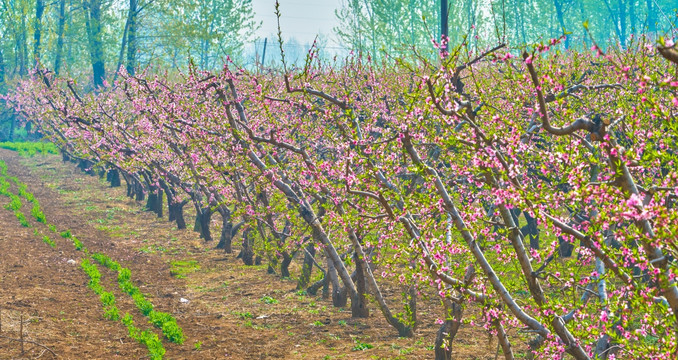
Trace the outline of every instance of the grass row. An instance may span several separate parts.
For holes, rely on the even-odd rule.
[[[32,204],[31,215],[40,223],[47,224],[47,220],[37,200],[32,193],[27,190],[27,185],[16,178],[7,174],[7,167],[4,161],[0,160],[0,194],[8,197],[10,201],[5,207],[5,208],[14,212],[14,214],[22,226],[27,227],[31,227],[25,216],[21,211],[23,205],[21,199],[22,197]],[[10,191],[11,185],[10,181],[8,179],[14,182],[18,188],[18,196]]]
[[[133,284],[131,280],[131,273],[130,269],[122,267],[118,262],[114,261],[104,254],[98,253],[93,253],[92,258],[97,262],[111,270],[116,271],[118,275],[118,283],[121,290],[131,296],[135,304],[142,314],[148,317],[151,323],[162,330],[163,335],[170,341],[181,345],[185,340],[182,329],[178,325],[175,318],[171,314],[163,312],[155,311],[152,303],[146,299],[138,287]]]
[[[166,352],[161,341],[156,334],[148,330],[141,330],[134,325],[132,316],[127,313],[121,318],[114,294],[105,290],[100,281],[101,275],[96,265],[90,261],[89,250],[67,229],[59,233],[63,238],[71,240],[76,250],[82,251],[85,255],[81,263],[81,268],[89,278],[88,286],[94,293],[98,295],[104,310],[104,318],[113,321],[121,320],[128,330],[130,337],[140,343],[147,346],[151,360],[161,360]],[[52,232],[57,233],[57,228],[52,224],[48,224],[46,218],[33,194],[29,192],[27,186],[15,177],[8,176],[6,164],[0,159],[0,194],[8,197],[11,201],[4,207],[13,212],[23,227],[31,227],[21,210],[22,206],[21,197],[33,204],[31,213],[38,222],[46,225]],[[98,259],[107,260],[112,266],[116,266],[127,275],[126,281],[118,277],[118,282],[122,288],[125,283],[126,292],[133,296],[137,306],[142,305],[151,311],[141,313],[150,317],[153,323],[160,327],[169,339],[180,344],[184,341],[183,333],[176,323],[175,319],[169,314],[154,311],[152,304],[145,299],[138,289],[131,282],[129,269],[125,269],[105,255],[96,253]],[[57,244],[48,236],[42,236],[42,241],[54,249]],[[19,196],[10,191],[11,185],[8,178],[17,184]],[[40,237],[40,232],[36,229],[32,230],[36,236]]]

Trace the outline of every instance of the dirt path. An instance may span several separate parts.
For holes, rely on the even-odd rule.
[[[16,153],[0,149],[0,158],[6,162],[9,173],[25,183],[39,202],[49,222],[57,226],[59,231],[70,230],[92,252],[101,252],[131,270],[134,282],[154,305],[156,310],[171,313],[187,338],[182,346],[163,340],[167,359],[431,359],[438,307],[434,302],[422,303],[419,317],[422,322],[414,339],[399,338],[374,308],[368,320],[357,321],[350,318],[350,311],[332,308],[331,303],[319,297],[307,296],[296,291],[294,281],[267,274],[264,267],[244,267],[235,257],[212,249],[214,244],[204,244],[193,231],[179,231],[168,222],[142,210],[143,204],[125,197],[123,188],[112,189],[95,177],[85,175],[72,164],[64,163],[56,156],[21,158]],[[132,359],[149,358],[147,349],[130,338],[122,323],[104,319],[100,300],[87,286],[88,279],[79,266],[84,254],[75,250],[71,242],[49,232],[44,225],[36,223],[30,216],[30,209],[23,209],[33,228],[21,227],[12,212],[0,208],[0,307],[2,311],[2,336],[18,337],[19,315],[24,314],[24,336],[48,347],[64,359]],[[455,343],[455,359],[493,359],[496,342],[489,345],[487,335],[476,329],[463,327]],[[114,272],[99,266],[105,288],[113,292],[122,314],[133,314],[137,328],[150,329],[162,336],[136,308],[131,298],[118,289]],[[21,357],[18,343],[0,338],[0,359]],[[180,278],[170,275],[171,263],[196,264]],[[53,250],[32,233],[34,228],[48,235],[58,244]],[[40,347],[28,344],[23,358],[36,358],[44,349]],[[53,356],[46,351],[41,358],[48,359]],[[7,202],[5,197],[0,197],[0,206]]]

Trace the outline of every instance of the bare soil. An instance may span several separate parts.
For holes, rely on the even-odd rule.
[[[62,163],[58,156],[19,157],[16,153],[0,149],[0,158],[7,163],[9,173],[24,182],[39,202],[49,223],[56,225],[59,231],[70,230],[92,252],[104,253],[132,271],[132,278],[157,310],[172,313],[188,340],[181,346],[163,340],[168,359],[431,359],[436,329],[435,320],[443,315],[435,296],[419,302],[419,325],[414,338],[399,338],[373,305],[369,319],[351,319],[350,309],[335,309],[329,300],[296,292],[296,281],[265,272],[266,266],[245,266],[233,255],[212,248],[217,244],[204,242],[191,230],[178,230],[167,221],[143,210],[143,203],[126,198],[124,188],[109,188],[105,182],[97,177],[85,175],[71,163]],[[118,321],[105,320],[100,300],[87,286],[88,278],[79,267],[84,255],[75,250],[71,242],[49,231],[46,226],[34,221],[25,205],[24,212],[31,223],[31,228],[21,227],[11,211],[0,208],[0,359],[54,359],[52,352],[62,359],[148,359],[148,350],[130,338],[125,327]],[[480,328],[463,324],[453,346],[455,359],[495,359],[496,343]],[[113,291],[122,314],[133,314],[137,328],[150,329],[161,335],[135,307],[131,298],[118,289],[114,272],[99,266],[106,291]],[[195,261],[200,267],[179,277],[171,275],[172,263]],[[34,234],[34,229],[54,240],[58,246],[52,248]],[[17,340],[22,316],[24,339],[34,343],[24,343],[24,354]],[[358,351],[361,344],[371,348]],[[3,207],[7,198],[0,197]]]

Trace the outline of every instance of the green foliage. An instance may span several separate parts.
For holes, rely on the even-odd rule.
[[[199,351],[201,350],[202,341],[197,341],[194,345],[194,350]]]
[[[60,231],[60,236],[64,238],[68,239],[72,237],[70,230],[66,230],[61,232]]]

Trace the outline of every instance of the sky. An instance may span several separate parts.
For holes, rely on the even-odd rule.
[[[280,0],[280,10],[282,14],[281,23],[283,38],[295,38],[301,44],[312,43],[317,34],[324,34],[328,40],[327,47],[338,46],[336,39],[333,35],[333,28],[339,24],[334,13],[335,9],[341,6],[342,0]],[[264,22],[256,34],[261,39],[268,37],[269,44],[276,39],[269,38],[277,33],[277,20],[275,14],[275,0],[252,0],[253,8],[255,12],[255,20]]]

